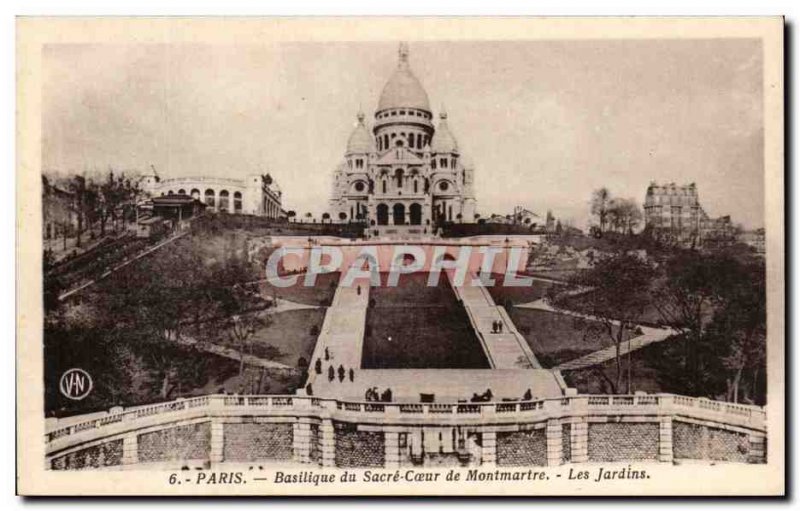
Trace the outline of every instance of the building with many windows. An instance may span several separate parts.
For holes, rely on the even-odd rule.
[[[644,204],[645,222],[646,227],[653,236],[661,240],[683,245],[706,246],[715,246],[732,243],[735,239],[735,230],[729,215],[716,218],[708,217],[700,204],[698,191],[695,183],[680,186],[673,183],[662,185],[651,183],[648,187]]]
[[[347,222],[358,221],[367,224],[370,236],[411,236],[433,234],[437,225],[449,222],[474,222],[476,203],[473,188],[473,166],[464,159],[456,139],[448,126],[446,111],[441,111],[436,125],[427,93],[410,69],[408,47],[401,43],[397,68],[386,84],[379,99],[372,125],[368,126],[363,112],[357,115],[357,124],[347,142],[344,159],[334,171],[332,195],[329,205],[332,221]]]
[[[143,190],[152,197],[172,195],[188,195],[203,202],[209,211],[262,216],[270,218],[280,218],[286,216],[281,207],[282,192],[269,174],[253,174],[244,179],[206,177],[186,177],[162,179],[154,173],[143,178],[140,184]]]

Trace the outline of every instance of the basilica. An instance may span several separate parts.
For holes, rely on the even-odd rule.
[[[436,124],[426,91],[410,68],[408,46],[401,43],[397,68],[383,88],[371,128],[366,122],[364,114],[359,112],[356,125],[348,140],[344,158],[334,172],[332,196],[329,206],[333,222],[366,222],[369,237],[415,237],[436,234],[438,226],[448,222],[461,223],[474,223],[476,204],[473,186],[473,166],[462,156],[456,139],[448,126],[446,113],[442,111]]]

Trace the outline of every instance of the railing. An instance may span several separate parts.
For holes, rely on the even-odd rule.
[[[59,427],[58,421],[46,431],[45,440],[49,443],[89,431],[106,430],[111,434],[126,423],[131,423],[132,428],[152,425],[154,417],[162,417],[164,423],[187,418],[240,413],[268,415],[286,413],[355,420],[360,416],[384,419],[388,423],[408,415],[434,422],[448,416],[461,417],[465,420],[508,421],[542,420],[580,415],[604,414],[613,415],[681,415],[763,431],[765,427],[765,408],[669,394],[638,394],[634,395],[579,395],[532,401],[449,403],[410,403],[345,401],[315,397],[290,395],[209,395],[131,408]],[[61,420],[71,421],[78,417]]]

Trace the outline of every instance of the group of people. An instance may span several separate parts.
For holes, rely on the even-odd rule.
[[[473,402],[487,402],[492,401],[493,395],[491,389],[487,389],[484,393],[480,394],[474,393],[470,401]],[[528,388],[523,395],[522,398],[523,401],[529,401],[533,399],[532,393],[530,388]],[[506,401],[506,399],[503,400]]]
[[[330,364],[327,371],[328,375],[328,381],[333,382],[338,377],[339,382],[343,382],[347,376],[352,383],[355,377],[355,372],[353,368],[346,369],[341,363],[336,369],[333,364]],[[322,374],[323,366],[323,361],[318,358],[315,363],[314,367],[316,374]],[[332,360],[332,356],[329,349],[325,346],[324,353],[325,362]]]
[[[346,370],[343,365],[340,364],[338,369],[334,369],[333,365],[328,366],[328,379],[331,383],[336,379],[337,375],[340,382],[343,382],[346,376],[348,376],[350,381],[354,381],[355,372],[353,368]]]
[[[499,320],[494,320],[492,323],[492,333],[502,333],[503,331],[503,322]]]
[[[379,393],[377,387],[373,387],[367,389],[365,393],[365,401],[392,402],[392,392],[390,388],[388,388],[381,393]]]

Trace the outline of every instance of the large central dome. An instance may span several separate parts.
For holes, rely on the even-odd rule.
[[[379,100],[377,111],[400,108],[412,108],[431,112],[428,96],[421,84],[411,71],[408,62],[408,50],[406,44],[401,44],[399,52],[399,60],[398,67],[384,87]]]

